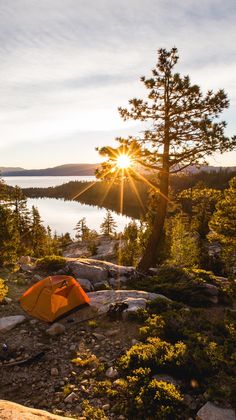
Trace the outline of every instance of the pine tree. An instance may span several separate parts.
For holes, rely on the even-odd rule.
[[[45,228],[42,224],[41,218],[37,208],[33,206],[32,207],[32,220],[30,229],[31,243],[33,255],[38,258],[47,255],[48,248],[47,245],[47,232]]]
[[[235,273],[236,267],[236,177],[231,179],[229,188],[224,191],[224,197],[218,202],[216,206],[216,210],[211,219],[209,225],[211,232],[209,235],[209,240],[215,240],[219,241],[222,246],[222,258],[225,264],[226,270],[229,274]]]
[[[14,216],[11,210],[5,206],[0,205],[0,266],[6,265],[10,265],[15,263],[17,259],[20,242],[18,231],[16,227]]]
[[[173,218],[172,223],[171,248],[170,250],[171,254],[171,262],[179,266],[190,267],[197,266],[199,263],[199,250],[198,239],[196,235],[190,229],[189,224],[186,217],[182,214],[178,214]]]
[[[215,209],[215,205],[222,195],[221,191],[211,188],[207,188],[203,182],[199,182],[192,188],[190,188],[181,192],[178,197],[182,204],[183,210],[185,210],[190,214],[191,222],[191,227],[199,234],[201,239],[205,239],[207,234],[209,233],[209,227],[208,225],[211,217]]]
[[[106,217],[105,215],[104,220],[100,227],[102,234],[105,236],[111,237],[115,232],[117,225],[112,215],[110,210],[107,210]]]
[[[0,204],[2,203],[6,203],[8,199],[8,195],[7,186],[5,182],[2,178],[0,174]]]
[[[84,217],[78,221],[74,230],[76,231],[76,236],[75,234],[76,239],[80,240],[81,241],[85,241],[89,239],[89,236],[90,230],[87,225],[86,218]]]
[[[16,185],[9,193],[9,204],[13,212],[15,220],[16,226],[18,230],[20,238],[20,254],[26,254],[30,252],[29,247],[30,249],[30,222],[31,224],[30,216],[30,212],[27,205],[27,199],[22,190]]]
[[[205,162],[206,158],[216,152],[232,151],[236,144],[236,136],[228,138],[224,135],[225,121],[218,121],[219,114],[230,105],[224,90],[219,90],[216,94],[209,90],[204,97],[199,87],[191,84],[189,76],[181,77],[179,73],[174,73],[173,70],[178,61],[177,49],[173,48],[169,51],[161,48],[158,52],[158,60],[150,78],[141,77],[141,80],[148,91],[147,100],[139,99],[131,99],[129,109],[119,108],[120,113],[124,120],[138,120],[145,123],[143,136],[125,139],[118,139],[120,146],[116,149],[107,146],[99,149],[100,154],[107,157],[108,161],[103,163],[100,173],[111,178],[114,161],[120,153],[128,154],[133,161],[159,175],[158,187],[159,191],[158,201],[152,229],[145,251],[139,265],[139,270],[144,272],[159,262],[163,245],[164,227],[169,199],[169,183],[170,175],[178,172],[189,165]],[[126,171],[121,170],[123,177]],[[132,171],[127,171],[132,175]]]
[[[141,247],[139,239],[139,230],[136,222],[132,221],[125,227],[124,232],[122,236],[122,247],[119,253],[120,257],[120,259],[119,263],[123,265],[133,266],[136,265],[140,257]]]

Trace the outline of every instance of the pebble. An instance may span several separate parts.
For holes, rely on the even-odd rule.
[[[8,304],[12,303],[13,300],[12,299],[8,297],[4,297],[4,301],[3,299],[4,303]]]
[[[105,375],[109,378],[116,378],[118,376],[118,372],[117,371],[112,365],[111,367],[109,367],[106,371]]]
[[[61,334],[65,333],[65,329],[66,330],[64,325],[60,323],[54,323],[53,325],[49,327],[46,331],[47,334],[51,336],[61,335]]]
[[[76,349],[76,345],[74,344],[73,343],[70,347],[71,352],[72,351],[75,351]]]
[[[59,372],[57,368],[56,367],[52,367],[54,368],[51,368],[51,376],[58,376],[59,374]]]
[[[132,345],[138,344],[141,342],[135,339],[132,339],[131,342]]]
[[[75,392],[71,392],[64,400],[64,402],[69,404],[73,402],[77,397],[77,394]]]
[[[115,330],[110,330],[106,331],[106,335],[107,337],[111,337],[119,333],[119,330],[117,329],[113,329]]]
[[[104,404],[102,407],[102,408],[104,411],[108,411],[110,408],[110,404]]]
[[[96,333],[93,333],[93,338],[94,336],[97,340],[102,341],[106,338],[105,337],[103,334]]]

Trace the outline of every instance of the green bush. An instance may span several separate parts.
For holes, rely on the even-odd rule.
[[[208,305],[215,302],[212,296],[212,291],[205,284],[210,284],[218,287],[219,293],[219,298],[222,302],[226,303],[230,301],[233,292],[231,287],[225,288],[225,285],[218,283],[213,273],[199,269],[189,269],[172,266],[161,266],[156,275],[152,277],[143,277],[129,282],[128,287],[140,290],[144,290],[150,292],[160,293],[171,299],[193,306],[199,307]]]
[[[165,323],[162,317],[157,315],[151,315],[151,316],[147,318],[144,324],[144,326],[139,329],[140,333],[143,338],[152,337],[163,336],[164,326],[165,328]]]
[[[48,256],[46,256],[37,260],[36,264],[37,268],[47,271],[46,270],[52,271],[56,271],[63,268],[66,264],[66,259],[60,256],[52,255]]]
[[[100,408],[96,408],[91,405],[88,400],[84,400],[82,403],[83,415],[88,420],[108,420],[108,418],[105,414],[104,410]]]
[[[3,301],[6,296],[8,292],[8,286],[6,285],[4,280],[0,278],[0,304]]]
[[[180,302],[176,302],[158,297],[158,298],[148,302],[147,305],[147,309],[149,313],[154,314],[160,314],[164,313],[168,311],[175,310],[179,310],[183,308],[185,306]]]
[[[182,407],[182,402],[183,398],[177,388],[173,385],[153,378],[151,374],[151,369],[147,368],[140,368],[132,371],[126,382],[125,386],[119,391],[124,393],[127,403],[128,418],[132,418],[136,417],[142,420],[147,420],[145,419],[153,420],[158,419],[162,420],[182,418],[180,412],[178,412]]]
[[[177,410],[181,408],[182,404],[183,398],[180,393],[174,385],[163,381],[157,381],[156,379],[152,379],[147,386],[141,387],[139,393],[135,399],[136,406],[138,413],[142,414],[146,420],[147,416],[154,419],[174,419],[178,418]]]
[[[173,345],[165,341],[163,341],[159,338],[151,338],[149,337],[146,343],[138,343],[133,346],[121,357],[120,362],[120,367],[124,370],[129,371],[140,367],[143,368],[150,368],[154,372],[161,368],[162,369],[168,370],[172,368],[174,369],[180,366],[184,363],[186,350],[186,345],[182,342],[177,343]]]

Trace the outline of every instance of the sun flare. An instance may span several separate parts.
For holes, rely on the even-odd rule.
[[[116,166],[120,169],[127,169],[131,166],[132,162],[130,157],[126,154],[122,154],[118,156],[116,160]]]

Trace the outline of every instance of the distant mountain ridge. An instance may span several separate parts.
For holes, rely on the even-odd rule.
[[[0,167],[0,172],[3,176],[4,173],[4,175],[10,172],[15,171],[20,172],[25,170],[24,168],[18,167]]]
[[[0,167],[1,174],[6,177],[7,176],[91,176],[95,174],[95,171],[99,164],[90,164],[84,163],[86,164],[67,164],[54,167],[50,168],[40,169],[33,169],[27,170],[23,168],[16,168]]]
[[[87,163],[83,163],[81,164],[66,164],[50,168],[40,169],[33,169],[27,170],[23,168],[19,167],[0,167],[0,172],[4,177],[11,176],[94,176],[96,168],[98,168],[100,164],[98,163],[91,164]],[[199,167],[191,165],[182,172],[192,174],[202,171],[210,172],[223,170],[234,171],[236,170],[236,166],[226,167],[214,166],[210,166],[204,165]]]

